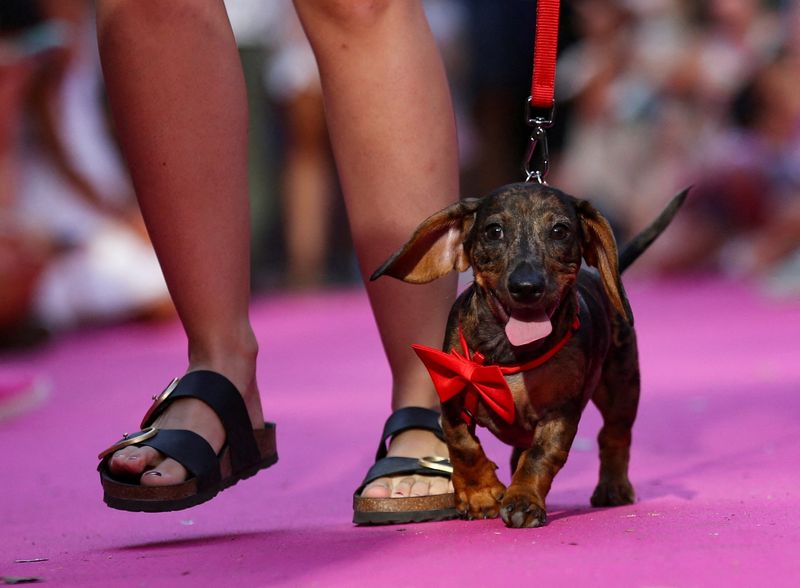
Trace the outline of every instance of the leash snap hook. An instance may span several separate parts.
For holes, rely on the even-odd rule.
[[[550,160],[546,129],[553,125],[555,110],[554,104],[545,115],[537,115],[533,113],[532,98],[528,97],[525,114],[527,125],[532,128],[530,138],[523,163],[523,171],[525,175],[525,181],[529,182],[535,179],[539,184],[546,184],[545,178],[549,170]]]
[[[523,165],[523,170],[525,174],[525,181],[529,182],[535,179],[539,184],[546,184],[545,177],[549,170],[549,154],[547,136],[544,128],[540,126],[536,126],[532,131]],[[535,157],[538,152],[538,157]]]

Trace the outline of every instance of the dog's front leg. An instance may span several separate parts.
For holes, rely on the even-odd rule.
[[[536,426],[532,447],[522,452],[510,485],[502,502],[501,515],[507,526],[518,528],[543,526],[546,522],[546,511],[545,500],[555,476],[565,463],[577,430],[580,415],[558,415],[541,422]]]
[[[456,500],[456,508],[469,519],[498,517],[500,505],[506,487],[498,480],[496,473],[497,466],[486,455],[474,432],[474,425],[469,426],[461,420],[459,412],[453,414],[443,406],[442,425],[448,447],[450,459],[454,469],[452,477]]]

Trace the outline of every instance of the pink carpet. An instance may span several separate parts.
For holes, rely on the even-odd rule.
[[[744,286],[710,281],[663,284],[640,282],[628,287],[639,331],[643,376],[642,402],[635,432],[631,476],[640,497],[634,506],[599,510],[587,505],[598,471],[595,438],[600,420],[593,406],[588,408],[568,464],[556,479],[549,500],[550,523],[543,529],[508,530],[498,521],[432,523],[380,528],[357,528],[351,525],[351,493],[368,467],[387,411],[389,379],[366,299],[359,291],[296,298],[276,297],[258,300],[252,313],[261,342],[261,384],[269,417],[278,423],[280,462],[259,476],[224,493],[210,503],[188,511],[156,515],[120,513],[102,505],[94,455],[124,432],[134,429],[150,400],[184,365],[184,340],[178,325],[118,327],[69,335],[38,352],[0,358],[0,366],[42,374],[50,382],[50,396],[42,405],[0,425],[3,462],[0,501],[0,576],[35,577],[53,586],[523,586],[691,587],[696,586],[797,586],[800,573],[800,302],[769,302]],[[507,450],[483,432],[482,438],[507,481]]]

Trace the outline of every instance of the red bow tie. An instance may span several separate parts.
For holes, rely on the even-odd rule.
[[[471,358],[468,347],[460,326],[459,334],[463,355],[452,348],[449,353],[421,345],[411,345],[424,364],[428,371],[442,403],[447,401],[460,394],[465,392],[462,416],[467,424],[471,423],[480,400],[507,423],[514,423],[515,407],[513,398],[505,376],[538,367],[547,361],[566,345],[580,325],[577,316],[571,329],[558,343],[545,354],[526,363],[505,366],[493,365],[483,365],[485,358],[481,353],[474,353]]]

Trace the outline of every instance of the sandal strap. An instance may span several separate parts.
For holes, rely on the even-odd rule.
[[[153,413],[146,422],[142,423],[143,428],[148,427],[166,408],[170,403],[180,398],[195,398],[204,402],[216,413],[224,428],[226,435],[226,444],[230,449],[231,465],[234,474],[259,461],[260,455],[245,403],[237,388],[224,376],[215,372],[204,370],[188,372],[181,378],[169,395]]]
[[[177,461],[187,469],[196,479],[197,491],[200,492],[218,485],[221,479],[219,460],[213,449],[203,437],[189,430],[171,429],[156,430],[155,435],[145,440],[138,442],[137,445],[152,447],[167,456]]]
[[[449,478],[450,474],[438,469],[434,469],[424,466],[422,461],[418,458],[400,457],[385,457],[378,460],[368,471],[362,483],[356,491],[356,495],[359,495],[367,485],[377,479],[385,477],[395,477],[401,475],[419,475],[435,477],[444,477]],[[444,460],[436,462],[443,466],[450,466],[449,461]]]
[[[435,434],[440,440],[444,441],[444,436],[440,422],[440,413],[430,409],[419,407],[406,407],[397,410],[389,416],[385,424],[376,455],[376,462],[388,456],[387,441],[394,436],[407,430],[416,429],[426,430]]]

